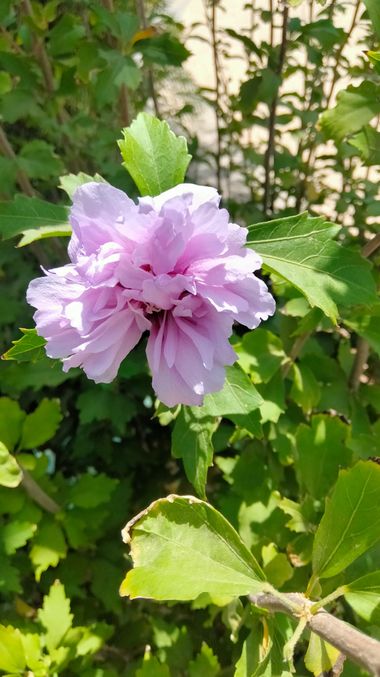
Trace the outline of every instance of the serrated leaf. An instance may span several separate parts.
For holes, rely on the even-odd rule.
[[[311,217],[306,213],[298,215],[250,226],[248,244],[260,254],[266,267],[292,284],[305,296],[311,305],[319,308],[335,322],[338,313],[337,304],[344,305],[375,303],[377,299],[375,284],[370,265],[360,254],[343,247],[331,239],[340,228],[319,217]]]
[[[31,329],[19,328],[23,335],[19,340],[12,341],[13,346],[2,355],[2,359],[7,360],[15,360],[19,362],[24,361],[36,361],[45,356],[45,352],[44,347],[47,341],[42,337],[38,336],[35,328]]]
[[[44,237],[48,237],[58,235],[69,235],[71,232],[71,228],[68,223],[68,211],[65,206],[53,204],[36,198],[21,196],[17,196],[13,202],[5,203],[0,203],[0,234],[2,239],[6,240],[21,234],[27,235],[29,231],[33,231],[34,235],[38,234],[42,228],[46,229],[40,232]]]
[[[150,651],[147,651],[144,657],[142,665],[136,672],[136,677],[170,677],[170,671],[167,665],[160,663],[158,659],[150,654]]]
[[[204,499],[208,468],[212,465],[214,449],[212,443],[212,436],[216,427],[215,419],[204,414],[201,407],[193,407],[183,406],[179,414],[176,419],[172,435],[172,445],[171,449],[173,457],[182,459],[187,477],[194,487],[198,495]]]
[[[218,596],[234,597],[265,589],[264,575],[257,562],[233,528],[221,514],[210,505],[194,497],[178,496],[174,495],[154,502],[128,524],[122,532],[124,541],[130,544],[134,568],[128,573],[121,586],[120,592],[122,596],[149,598],[159,600],[193,600],[203,593]]]
[[[201,650],[198,654],[195,659],[190,662],[188,667],[189,677],[217,677],[220,673],[220,665],[218,660],[209,646],[204,642],[202,642]]]
[[[69,173],[60,177],[59,188],[65,192],[72,201],[72,199],[74,194],[78,187],[90,182],[105,183],[106,181],[101,175],[97,173],[93,176],[87,174],[83,172],[79,172],[78,174]]]
[[[315,499],[323,499],[330,490],[338,476],[339,468],[348,466],[351,460],[352,454],[346,445],[346,440],[349,430],[348,426],[336,417],[320,414],[312,417],[310,426],[303,424],[299,426],[295,437],[296,441],[297,453],[295,465],[300,485],[304,487]]]
[[[321,390],[318,382],[310,368],[302,362],[298,364],[293,364],[292,368],[293,376],[293,381],[289,396],[302,408],[303,412],[307,414],[311,412],[314,407],[318,404],[321,394]]]
[[[5,445],[0,441],[0,485],[10,488],[14,488],[18,486],[22,479],[22,471],[16,460],[9,452]]]
[[[322,129],[328,138],[332,138],[339,143],[347,136],[359,131],[377,115],[380,113],[380,87],[373,82],[369,81],[364,81],[358,86],[349,85],[347,89],[340,92],[337,97],[337,103],[335,107],[324,112],[320,117],[319,121]]]
[[[49,520],[40,525],[34,540],[30,553],[30,558],[34,567],[36,580],[39,581],[43,572],[49,568],[57,566],[60,560],[66,556],[67,548],[63,533],[61,527],[56,522]]]
[[[21,634],[19,630],[10,626],[6,626],[0,625],[0,670],[10,673],[20,674],[24,671],[26,664],[25,655],[21,639]]]
[[[238,365],[226,367],[226,379],[223,387],[220,391],[206,395],[202,409],[205,415],[214,416],[224,416],[228,417],[237,415],[248,416],[262,405],[263,399],[256,389],[247,375],[242,370]]]
[[[239,358],[239,363],[243,370],[251,375],[253,383],[268,382],[280,367],[286,358],[282,343],[280,338],[271,332],[261,328],[248,332],[241,338],[241,342],[234,346]]]
[[[56,432],[62,419],[60,404],[59,399],[50,399],[44,398],[32,414],[27,415],[23,423],[20,445],[20,449],[32,449],[43,444],[52,438]]]
[[[357,614],[368,622],[376,623],[380,618],[380,570],[369,573],[348,584],[344,585],[344,597]],[[375,618],[375,613],[378,617]]]
[[[65,635],[72,625],[73,616],[70,612],[70,601],[65,594],[65,587],[58,581],[56,581],[50,588],[48,595],[44,595],[43,605],[38,614],[38,618],[46,630],[45,637],[47,647],[50,653],[60,644]]]
[[[124,139],[118,142],[124,162],[123,164],[131,175],[141,195],[157,195],[166,190],[173,187],[184,180],[185,173],[191,157],[187,152],[187,144],[184,137],[177,137],[170,129],[167,123],[156,118],[146,113],[140,113],[130,127],[123,129]]]
[[[97,475],[85,474],[77,478],[77,481],[71,485],[68,492],[67,501],[74,504],[75,506],[88,509],[96,507],[104,503],[108,502],[117,485],[118,481],[109,477],[102,473]]]
[[[326,509],[315,536],[312,561],[314,575],[324,579],[334,576],[342,571],[352,562],[365,552],[380,539],[380,503],[379,499],[380,487],[380,466],[372,461],[360,461],[349,470],[342,470],[339,474],[338,480],[331,496],[326,502]]]
[[[6,554],[10,555],[14,554],[16,550],[24,546],[28,540],[32,538],[37,528],[35,524],[28,522],[22,522],[18,520],[13,520],[3,526],[1,532],[1,542]]]

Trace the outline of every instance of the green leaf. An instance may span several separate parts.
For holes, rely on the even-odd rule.
[[[261,328],[248,332],[242,337],[241,342],[234,346],[239,358],[239,364],[246,373],[249,373],[254,383],[268,382],[286,359],[286,355],[280,338],[271,332]]]
[[[172,445],[171,449],[172,455],[176,458],[182,458],[186,475],[189,480],[193,485],[198,495],[204,499],[208,468],[212,465],[214,448],[213,450],[212,437],[216,427],[215,419],[207,415],[202,411],[202,407],[194,407],[182,406],[181,410],[176,420],[172,435]]]
[[[0,397],[0,441],[11,451],[13,450],[19,440],[21,435],[23,422],[25,418],[25,412],[21,410],[19,404],[15,401],[7,397]]]
[[[54,147],[42,140],[35,139],[24,144],[18,156],[17,161],[18,166],[32,179],[38,179],[47,180],[53,177],[57,177],[63,170],[63,166],[62,162],[55,152]]]
[[[57,566],[60,560],[66,556],[67,548],[63,533],[61,527],[55,522],[51,520],[47,520],[41,524],[33,541],[33,545],[30,552],[30,558],[34,567],[36,580],[39,581],[43,572],[49,568]]]
[[[170,677],[170,671],[167,665],[160,663],[157,658],[151,655],[150,650],[146,652],[144,657],[142,666],[136,671],[136,677]]]
[[[89,175],[83,172],[79,172],[78,174],[71,173],[66,175],[60,176],[59,188],[65,192],[72,201],[74,194],[78,187],[90,182],[105,183],[107,182],[101,175],[96,173],[94,176]]]
[[[380,6],[378,0],[364,0],[365,5],[367,9],[369,16],[373,25],[373,27],[378,39],[380,40]]]
[[[298,364],[293,364],[292,368],[293,374],[293,383],[290,392],[290,396],[302,409],[305,414],[309,414],[318,403],[321,396],[321,390],[318,382],[310,368],[302,362]]]
[[[60,403],[58,399],[50,399],[44,398],[32,414],[27,415],[23,423],[22,434],[20,444],[20,449],[32,449],[41,445],[51,439],[55,434],[62,419],[62,415],[60,407]]]
[[[43,237],[70,235],[71,229],[68,223],[68,212],[67,208],[61,205],[52,204],[39,199],[23,196],[17,196],[13,202],[5,203],[0,203],[0,234],[4,240],[12,238],[23,233],[29,242],[31,237],[35,240],[38,236]]]
[[[350,139],[349,143],[358,150],[363,161],[367,166],[378,165],[380,164],[380,132],[368,125],[363,128],[360,132]]]
[[[239,366],[230,366],[226,368],[226,379],[223,387],[220,391],[206,395],[202,409],[205,415],[233,417],[238,416],[248,416],[262,405],[263,399],[256,389],[247,375],[242,370]]]
[[[2,527],[1,539],[5,552],[9,555],[15,554],[16,550],[24,546],[33,536],[37,528],[35,524],[28,522],[22,522],[17,520],[13,520]]]
[[[85,474],[78,478],[75,483],[71,485],[68,492],[67,501],[78,507],[87,509],[94,508],[104,503],[108,502],[117,485],[118,481],[109,477],[102,473],[97,475]]]
[[[65,588],[59,581],[55,581],[55,583],[50,587],[49,594],[44,596],[43,607],[39,610],[38,615],[39,620],[46,630],[45,638],[48,651],[52,652],[55,648],[59,646],[65,635],[72,625],[73,616],[70,612],[70,601],[65,594]]]
[[[255,225],[249,227],[249,244],[260,254],[266,267],[292,284],[305,296],[311,305],[319,308],[335,322],[338,313],[337,304],[347,305],[373,303],[377,300],[376,290],[370,264],[357,253],[340,245],[330,239],[338,232],[339,227],[327,222],[321,217],[311,217],[306,213]]]
[[[0,670],[10,673],[14,673],[19,674],[23,672],[26,666],[26,662],[25,655],[21,638],[21,634],[19,630],[10,626],[6,627],[0,624]]]
[[[7,360],[15,360],[19,362],[28,361],[36,361],[45,356],[45,352],[44,347],[47,341],[42,337],[38,336],[35,328],[31,329],[19,328],[23,335],[19,340],[12,341],[13,346],[2,355],[2,359]]]
[[[380,485],[380,466],[371,461],[360,461],[349,470],[342,470],[330,499],[326,500],[326,509],[315,536],[312,559],[314,575],[324,578],[328,578],[334,576],[342,571],[351,563],[378,541],[380,537],[380,503],[379,499]]]
[[[159,600],[195,600],[202,592],[215,596],[238,596],[265,589],[264,575],[255,559],[233,528],[221,514],[210,505],[193,497],[172,495],[154,502],[144,511],[128,523],[123,532],[124,541],[131,544],[131,554],[134,566],[122,583],[120,593],[124,596],[148,598]]]
[[[9,452],[5,445],[0,441],[0,485],[10,488],[14,488],[18,486],[22,479],[22,471],[16,460]]]
[[[295,465],[297,471],[300,485],[305,487],[308,492],[316,499],[323,499],[335,482],[340,468],[349,465],[352,454],[346,445],[346,439],[349,431],[348,427],[339,418],[322,414],[313,416],[310,427],[302,423],[298,428],[296,435],[297,456]]]
[[[322,129],[328,138],[332,138],[338,142],[342,141],[345,137],[359,131],[377,115],[380,113],[380,87],[373,82],[364,81],[357,87],[350,85],[347,89],[340,92],[337,97],[337,103],[335,107],[324,112],[320,117],[319,121]]]
[[[380,619],[380,570],[369,573],[348,584],[344,585],[344,597],[357,614],[368,622],[378,623]]]
[[[333,669],[340,654],[340,651],[316,635],[315,633],[311,632],[308,648],[304,659],[306,668],[316,677]]]
[[[218,660],[209,646],[204,642],[202,642],[201,650],[198,654],[195,659],[190,662],[188,668],[189,677],[217,677],[220,673],[220,665]]]
[[[141,195],[150,195],[154,196],[173,187],[184,180],[185,173],[191,157],[187,152],[187,144],[184,137],[177,137],[170,129],[167,123],[156,118],[146,113],[140,113],[130,127],[123,129],[124,139],[118,142],[124,162],[123,164],[131,175]]]
[[[263,626],[256,621],[253,628],[244,643],[241,655],[235,667],[234,677],[260,677],[262,676],[271,677],[271,670],[267,671],[272,646],[272,642],[270,638],[264,638]]]

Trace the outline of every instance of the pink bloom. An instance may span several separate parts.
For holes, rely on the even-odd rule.
[[[229,222],[228,211],[219,208],[219,195],[215,189],[188,184],[179,185],[155,197],[140,198],[138,206],[122,192],[105,183],[90,182],[76,190],[70,216],[73,232],[68,249],[71,263],[51,271],[30,283],[27,295],[28,302],[37,309],[34,316],[38,333],[46,339],[48,356],[62,359],[65,371],[72,367],[81,367],[91,380],[107,383],[115,378],[121,362],[139,341],[143,332],[148,331],[147,357],[153,376],[153,386],[159,398],[170,407],[178,404],[201,405],[205,394],[222,388],[225,376],[225,366],[234,363],[236,356],[228,341],[234,320],[253,329],[275,312],[275,303],[265,284],[252,273],[260,268],[261,260],[255,252],[244,247],[247,230]]]

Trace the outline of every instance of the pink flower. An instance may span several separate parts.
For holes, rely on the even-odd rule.
[[[170,407],[178,404],[201,405],[204,395],[222,388],[225,376],[225,366],[234,363],[236,356],[228,341],[234,320],[253,329],[275,312],[275,303],[265,284],[252,273],[261,267],[261,260],[255,252],[244,247],[247,230],[229,222],[228,211],[219,208],[219,195],[213,188],[182,184],[155,197],[140,198],[138,206],[122,192],[105,183],[90,182],[75,191],[70,218],[73,230],[68,249],[71,263],[46,272],[47,276],[31,281],[27,295],[28,302],[37,309],[34,316],[38,333],[46,339],[48,356],[62,359],[65,372],[72,367],[81,367],[91,380],[107,383],[115,378],[121,362],[139,341],[143,332],[148,331],[147,357],[153,377],[153,386],[160,400]]]

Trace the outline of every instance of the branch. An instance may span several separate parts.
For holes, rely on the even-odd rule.
[[[9,141],[4,129],[0,125],[0,152],[6,157],[12,160],[17,164],[17,157]],[[17,181],[21,189],[24,193],[30,197],[35,196],[35,192],[33,187],[26,173],[21,169],[17,169]]]
[[[264,185],[263,210],[266,215],[271,204],[271,179],[275,140],[275,131],[276,115],[278,99],[278,89],[270,106],[269,124],[268,122],[269,128],[268,143],[264,161],[265,178]],[[281,77],[284,65],[287,43],[287,31],[288,15],[289,9],[287,4],[285,4],[283,11],[282,38],[281,41],[279,59],[276,73]]]
[[[366,635],[347,623],[335,617],[323,609],[319,609],[314,615],[310,610],[314,603],[299,593],[284,593],[281,598],[269,593],[248,596],[251,603],[272,613],[280,612],[289,615],[299,622],[300,616],[305,618],[307,627],[324,640],[336,647],[343,655],[349,658],[355,663],[374,675],[380,677],[380,642]],[[291,608],[298,604],[300,611],[299,615]]]
[[[218,192],[221,192],[221,132],[219,116],[220,112],[220,73],[218,57],[217,28],[216,30],[216,10],[217,0],[212,0],[212,10],[210,24],[212,43],[213,60],[215,84],[215,114],[217,138],[216,170],[217,186]]]
[[[362,255],[367,258],[371,257],[377,250],[380,246],[380,233],[376,235],[363,246],[362,251]]]
[[[29,472],[22,468],[23,477],[21,483],[25,490],[28,495],[39,505],[48,512],[55,514],[61,511],[61,507],[47,494],[44,491],[37,483],[33,478]]]

